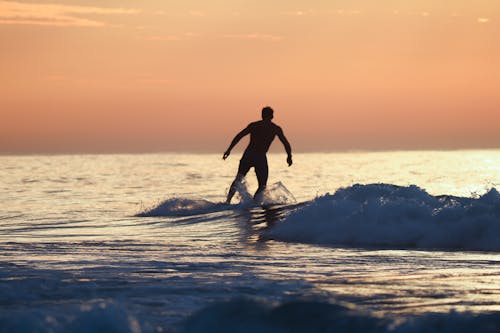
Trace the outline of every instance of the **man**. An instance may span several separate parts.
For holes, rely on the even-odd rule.
[[[268,167],[266,154],[276,135],[283,144],[287,154],[287,160],[288,166],[292,166],[292,160],[291,147],[283,133],[282,129],[271,121],[273,118],[273,109],[267,106],[262,109],[262,120],[256,122],[250,123],[247,127],[237,134],[226,151],[223,156],[224,161],[229,156],[232,149],[245,135],[250,134],[250,141],[240,161],[237,175],[231,185],[227,198],[226,203],[230,202],[236,191],[237,186],[246,175],[251,167],[254,167],[258,182],[258,188],[254,196],[254,200],[260,201],[260,196],[265,189],[267,183],[268,173]]]

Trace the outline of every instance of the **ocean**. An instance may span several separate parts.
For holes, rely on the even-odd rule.
[[[313,153],[294,154],[294,165],[287,167],[285,154],[269,154],[270,178],[263,206],[254,204],[250,198],[257,185],[252,169],[231,205],[222,203],[236,172],[240,154],[235,152],[225,161],[215,154],[60,155],[0,156],[0,332],[471,332],[500,332],[500,193],[500,150],[470,150],[466,151],[441,151]]]

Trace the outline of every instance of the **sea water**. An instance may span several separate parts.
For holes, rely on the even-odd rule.
[[[238,154],[234,152],[226,162],[219,155],[199,154],[0,156],[0,332],[387,332],[457,332],[466,331],[497,332],[500,328],[500,199],[500,150],[487,151],[339,153],[295,154],[293,167],[287,167],[285,155],[269,154],[270,184],[263,208],[248,199],[257,186],[252,170],[231,206],[222,203],[237,169]]]

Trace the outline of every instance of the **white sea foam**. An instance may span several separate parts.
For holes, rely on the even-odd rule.
[[[417,186],[404,187],[385,184],[372,184],[370,185],[356,185],[338,190],[333,195],[327,194],[315,199],[308,205],[291,214],[269,232],[269,236],[276,239],[286,241],[347,246],[374,247],[400,247],[454,249],[494,251],[500,251],[500,195],[495,188],[478,198],[470,198],[450,196],[433,196]]]
[[[238,195],[240,204],[245,205],[254,205],[258,204],[267,205],[284,205],[296,203],[296,199],[293,195],[281,181],[276,182],[271,185],[267,186],[265,190],[262,192],[262,196],[255,201],[251,193],[245,180],[244,179],[241,183],[237,184],[237,195]]]
[[[211,213],[230,209],[231,205],[223,203],[215,203],[207,200],[201,199],[177,198],[172,198],[166,200],[159,204],[151,208],[146,208],[135,216],[142,217],[169,216],[173,217],[188,216]]]
[[[237,185],[237,194],[239,201],[237,204],[227,204],[223,202],[214,202],[203,199],[177,198],[177,197],[168,199],[150,208],[145,208],[135,216],[142,217],[158,217],[162,216],[169,217],[177,217],[199,215],[206,214],[228,210],[246,209],[258,205],[254,200],[248,189],[248,185],[244,181]],[[291,192],[280,181],[271,185],[264,191],[260,204],[269,205],[281,205],[294,204],[296,200]]]
[[[273,204],[284,205],[293,204],[297,202],[293,195],[286,187],[282,182],[277,182],[269,186],[268,186],[264,192],[264,197],[263,204]]]

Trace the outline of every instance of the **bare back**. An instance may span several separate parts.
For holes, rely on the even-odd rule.
[[[250,151],[258,153],[266,153],[275,137],[277,135],[282,131],[280,127],[268,120],[263,120],[251,123],[250,123],[247,128],[250,133],[250,140],[249,144],[246,149],[246,151]]]

